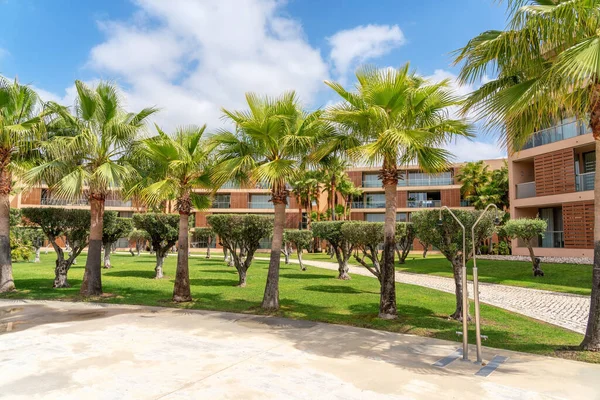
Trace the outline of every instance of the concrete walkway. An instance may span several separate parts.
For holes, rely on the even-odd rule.
[[[1,300],[0,308],[0,398],[10,399],[339,399],[600,399],[600,366],[506,351],[484,348],[484,360],[500,356],[509,358],[487,377],[475,375],[481,367],[472,363],[457,360],[442,368],[432,365],[457,350],[458,344],[434,339],[351,327],[240,314],[86,303],[15,301]]]
[[[589,296],[584,296],[496,284],[480,283],[480,301],[492,305],[515,312],[583,334],[585,330],[589,313],[590,300]],[[426,287],[450,293],[455,293],[454,279],[430,275],[396,272],[396,281],[398,282]],[[337,263],[311,260],[302,260],[305,265],[337,271],[338,267]],[[362,267],[356,266],[350,266],[350,274],[367,276],[375,278],[369,271]],[[469,295],[472,299],[473,285],[469,282]],[[291,257],[290,262],[297,263],[295,259]]]

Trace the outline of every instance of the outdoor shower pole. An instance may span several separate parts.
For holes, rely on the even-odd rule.
[[[468,361],[468,311],[469,306],[468,299],[467,276],[466,265],[466,231],[464,226],[452,211],[451,209],[446,206],[442,206],[439,211],[439,220],[438,225],[443,225],[442,216],[442,211],[447,210],[457,223],[461,226],[463,233],[462,267],[462,314],[463,336],[463,361]]]
[[[489,204],[484,210],[473,225],[472,228],[472,241],[473,263],[473,286],[474,294],[475,314],[476,336],[477,358],[477,363],[481,364],[483,360],[482,357],[480,321],[479,289],[478,288],[478,270],[476,262],[475,228],[490,207],[495,208],[496,215],[495,218],[495,224],[498,220],[498,207],[494,204]]]

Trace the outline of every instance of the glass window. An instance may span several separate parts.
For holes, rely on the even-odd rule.
[[[385,214],[381,213],[369,213],[365,214],[365,221],[370,222],[384,222],[385,218]]]
[[[588,152],[583,154],[584,173],[595,172],[596,155],[595,151],[591,152]]]
[[[378,173],[363,173],[363,179],[362,186],[365,187],[382,187],[382,182],[379,180]]]
[[[385,194],[366,194],[365,196],[366,208],[385,208]]]
[[[249,209],[250,208],[259,209],[274,208],[273,203],[269,201],[271,197],[270,195],[262,195],[252,194],[254,195],[250,195]]]
[[[215,196],[215,197],[212,204],[212,208],[230,208],[230,195],[228,194],[219,194]]]

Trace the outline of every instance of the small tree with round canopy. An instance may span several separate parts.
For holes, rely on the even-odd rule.
[[[544,272],[540,268],[539,260],[536,258],[533,247],[533,242],[540,237],[543,237],[547,229],[547,222],[538,218],[520,218],[508,220],[504,225],[503,230],[510,238],[523,240],[529,252],[532,263],[532,269],[534,277],[540,276],[544,276]]]
[[[461,321],[463,312],[462,303],[463,290],[468,290],[462,286],[463,235],[463,230],[452,216],[446,211],[441,211],[441,226],[439,225],[440,217],[440,210],[424,210],[412,214],[412,221],[417,232],[417,237],[422,241],[435,245],[451,264],[455,283],[456,309],[450,317]],[[466,249],[465,258],[468,262],[472,257],[472,245],[471,237],[472,227],[481,214],[481,211],[463,210],[452,210],[464,226],[466,230]],[[491,212],[486,212],[475,229],[475,242],[479,243],[493,234],[495,227],[495,215]]]
[[[297,258],[302,271],[306,270],[302,260],[302,253],[304,249],[309,249],[313,239],[313,232],[309,230],[304,230],[286,229],[284,232],[284,242],[287,243],[296,248]]]
[[[163,269],[164,260],[168,254],[168,252],[177,242],[179,235],[178,225],[179,223],[179,216],[174,214],[152,213],[145,213],[141,214],[134,214],[132,220],[136,229],[145,231],[148,235],[156,258],[155,273],[155,279],[164,278]]]
[[[342,233],[342,228],[346,221],[323,221],[321,222],[315,222],[312,227],[314,236],[320,239],[327,240],[331,247],[338,263],[338,275],[337,279],[346,280],[350,280],[348,262],[352,254],[352,245]]]
[[[111,262],[110,257],[113,244],[122,237],[127,237],[133,229],[133,225],[130,218],[119,218],[117,212],[112,211],[108,211],[104,214],[102,242],[104,247],[104,269],[111,269]]]
[[[207,246],[206,247],[206,258],[210,260],[210,251],[211,245],[215,236],[214,231],[209,227],[198,227],[193,230],[193,240],[199,241],[206,242]]]

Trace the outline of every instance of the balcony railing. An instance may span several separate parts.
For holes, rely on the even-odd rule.
[[[213,201],[212,204],[211,208],[222,209],[226,209],[230,208],[230,202],[228,201]]]
[[[526,182],[528,183],[524,183],[518,184],[516,186],[516,197],[517,199],[521,199],[535,197],[536,195],[536,183],[534,182]]]
[[[108,207],[131,207],[132,205],[132,201],[130,200],[126,201],[122,200],[118,200],[108,199],[106,200],[105,201],[105,206]]]
[[[470,207],[472,206],[472,202],[469,200],[464,200],[464,199],[460,201],[460,206],[463,207]]]
[[[574,121],[541,130],[533,134],[530,139],[522,148],[523,150],[551,143],[585,134],[590,132],[590,130],[586,123],[582,121]]]
[[[251,201],[247,204],[249,204],[249,208],[254,209],[272,209],[274,208],[274,204],[272,202],[258,201]]]
[[[397,186],[403,187],[410,186],[445,186],[454,184],[454,178],[445,176],[439,176],[434,174],[429,176],[420,178],[410,178],[406,176],[398,180]],[[383,183],[379,180],[362,180],[362,188],[381,188]]]
[[[409,208],[434,208],[441,207],[441,200],[411,200],[407,202],[408,209]]]
[[[377,201],[373,202],[352,202],[352,208],[357,209],[361,209],[365,208],[369,209],[374,208],[385,208],[385,201]]]
[[[88,200],[83,198],[82,199],[72,200],[67,200],[63,199],[53,198],[42,197],[40,203],[42,205],[65,206],[84,206],[88,205]]]
[[[595,172],[588,172],[590,173],[585,173],[577,175],[576,176],[576,191],[583,191],[594,190],[594,188]]]
[[[540,247],[545,248],[564,248],[564,231],[547,231],[542,238],[538,238],[538,243],[540,243]]]

